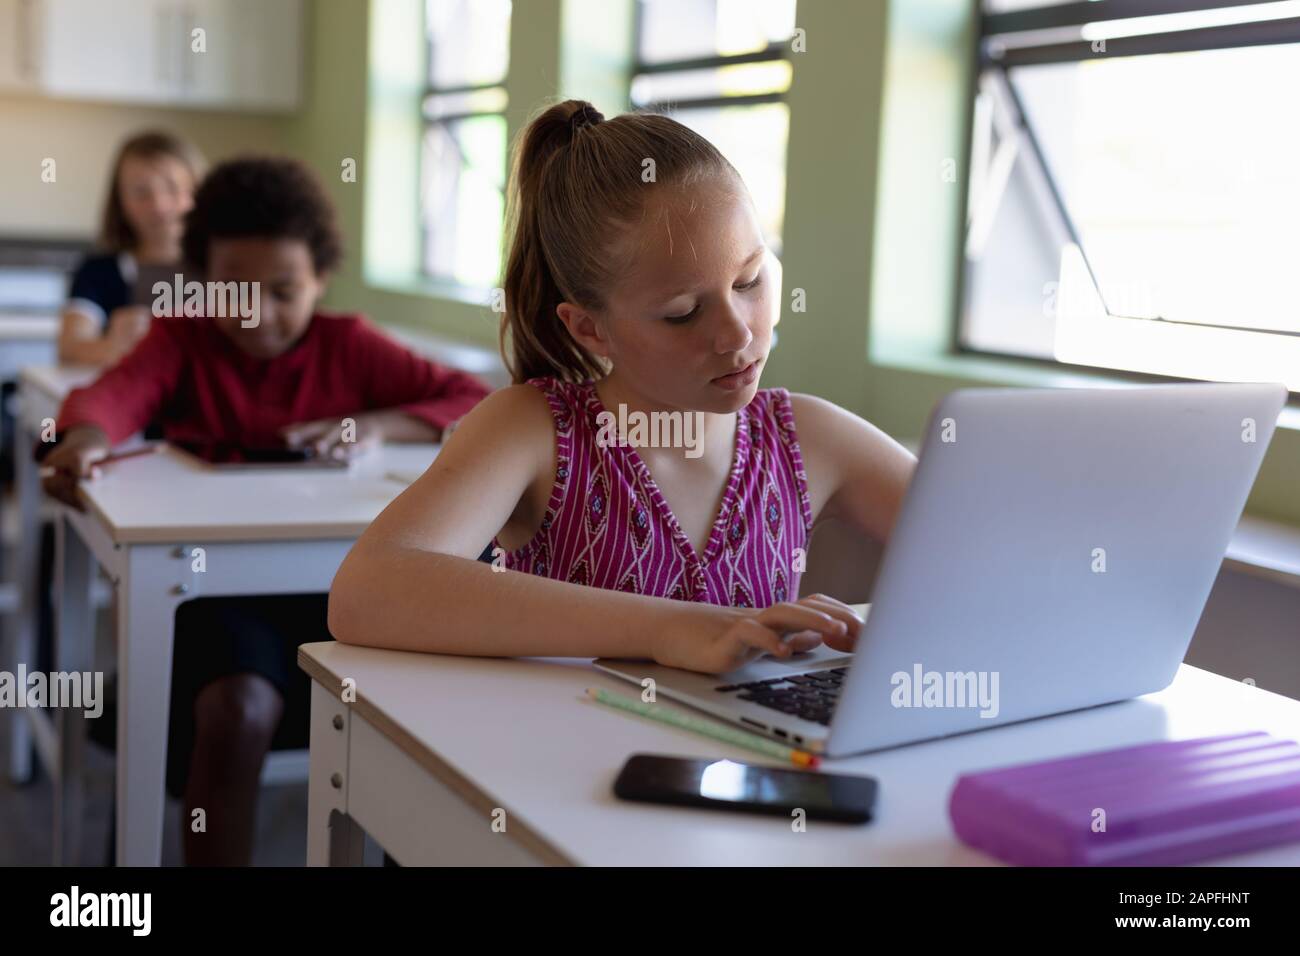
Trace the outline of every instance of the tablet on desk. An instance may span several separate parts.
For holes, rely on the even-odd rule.
[[[222,470],[240,470],[293,467],[298,468],[345,469],[349,467],[349,460],[317,454],[312,448],[266,447],[250,447],[227,442],[198,442],[168,441],[172,447],[211,468]]]

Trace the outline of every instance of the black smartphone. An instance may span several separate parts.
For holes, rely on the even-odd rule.
[[[249,447],[226,442],[192,442],[171,440],[170,444],[214,467],[235,469],[292,464],[300,464],[324,468],[347,468],[345,460],[316,455],[313,448],[265,447]]]
[[[758,766],[722,759],[715,760],[693,759],[639,753],[627,759],[614,785],[614,792],[620,799],[790,816],[795,809],[803,809],[808,819],[861,823],[871,821],[878,787],[875,779],[870,777]]]
[[[298,448],[278,448],[274,447],[260,448],[245,447],[241,450],[244,460],[253,463],[289,463],[306,462],[316,457],[315,451],[312,447]]]

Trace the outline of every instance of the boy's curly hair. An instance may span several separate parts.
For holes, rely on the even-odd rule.
[[[343,248],[333,205],[316,176],[300,161],[280,157],[245,157],[226,161],[213,168],[195,192],[193,208],[187,213],[182,248],[185,261],[202,272],[207,267],[210,242],[215,239],[242,238],[300,239],[308,245],[317,275],[333,271],[342,259]]]

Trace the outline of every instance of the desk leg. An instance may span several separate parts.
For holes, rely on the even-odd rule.
[[[128,551],[118,588],[117,605],[118,675],[119,687],[117,737],[116,822],[116,861],[119,866],[158,866],[161,862],[166,757],[176,609],[181,602],[176,564],[165,545],[125,545]]]
[[[309,793],[307,866],[357,866],[363,863],[364,832],[347,814],[348,762],[348,744],[350,736],[350,710],[337,696],[313,680],[311,704]]]
[[[56,529],[55,587],[57,596],[55,670],[69,675],[90,671],[93,662],[94,614],[91,590],[95,564],[88,548],[64,518],[59,517]],[[54,865],[77,865],[80,858],[85,786],[84,773],[85,731],[84,709],[76,707],[60,707],[52,717],[58,730],[58,771],[54,775]]]
[[[19,664],[31,665],[34,660],[34,628],[39,605],[40,485],[38,466],[32,458],[33,437],[22,425],[21,420],[16,422],[14,443],[15,477],[15,504],[18,510],[19,536],[8,576],[16,587],[18,607],[4,622],[5,636],[2,668],[9,673],[16,674]],[[12,783],[21,784],[30,781],[32,744],[29,726],[22,710],[5,708],[3,718],[7,740],[7,772]]]

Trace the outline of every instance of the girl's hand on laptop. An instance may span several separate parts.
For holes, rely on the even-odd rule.
[[[41,461],[42,485],[45,492],[60,501],[78,510],[83,509],[77,491],[78,483],[84,479],[96,477],[98,473],[95,463],[107,455],[110,448],[108,438],[102,430],[95,426],[78,426],[69,430]]]
[[[817,593],[793,602],[784,602],[765,609],[726,608],[707,606],[709,614],[703,635],[698,625],[664,631],[653,656],[659,664],[705,673],[724,673],[744,665],[765,653],[777,658],[787,658],[796,653],[812,650],[823,643],[837,650],[851,651],[862,621],[850,607],[835,599]]]

